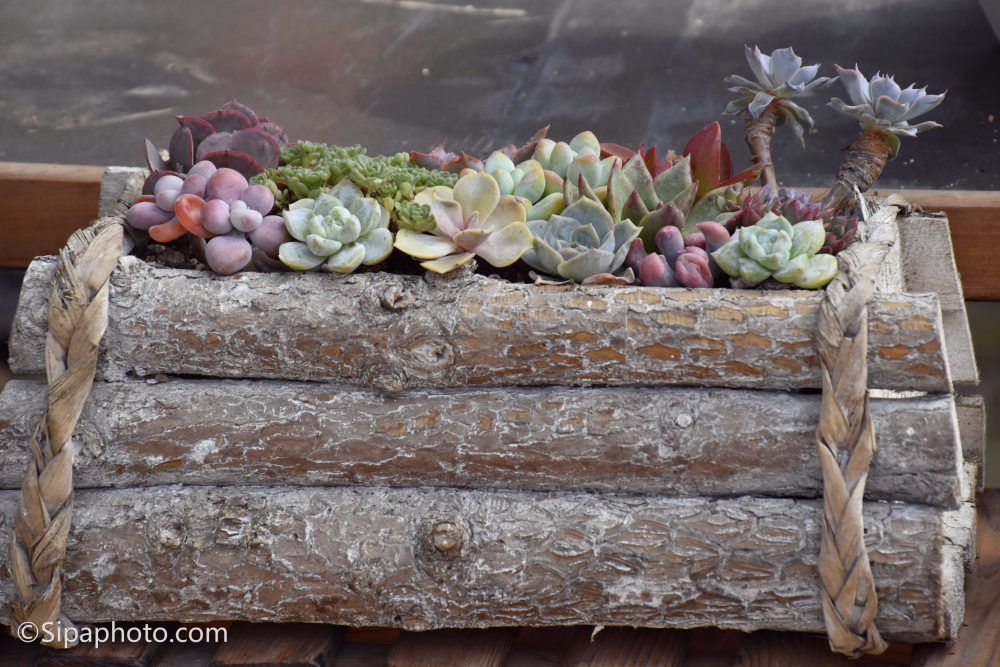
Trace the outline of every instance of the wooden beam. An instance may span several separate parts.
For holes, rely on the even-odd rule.
[[[445,629],[433,631],[403,633],[391,651],[386,662],[386,667],[438,667],[448,665],[468,667],[502,667],[514,645],[517,632],[516,628],[474,629]]]
[[[208,667],[326,667],[333,664],[344,639],[346,628],[340,626],[294,623],[270,624],[237,623],[230,628],[226,642],[220,644]]]
[[[57,253],[75,229],[87,226],[97,215],[101,181],[105,168],[99,166],[44,164],[13,162],[0,162],[0,224],[4,241],[0,246],[0,268],[24,268],[36,256]]]

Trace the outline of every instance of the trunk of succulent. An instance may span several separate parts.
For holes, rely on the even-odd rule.
[[[774,101],[761,112],[756,120],[748,111],[745,115],[746,122],[745,129],[745,139],[750,149],[752,162],[756,165],[763,164],[767,165],[761,172],[761,180],[764,185],[770,185],[773,189],[777,189],[777,181],[771,158],[770,144],[779,115]]]
[[[870,188],[883,170],[892,150],[886,139],[886,134],[878,129],[867,128],[848,149],[843,164],[838,173],[837,182],[826,195],[821,208],[837,213],[847,206],[854,196],[854,185],[862,194]]]

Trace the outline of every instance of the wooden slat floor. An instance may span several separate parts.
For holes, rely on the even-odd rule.
[[[893,643],[884,654],[854,661],[830,653],[825,637],[763,631],[752,633],[707,628],[686,631],[619,628],[567,627],[409,632],[385,628],[347,628],[323,625],[226,623],[226,640],[202,643],[110,644],[97,649],[88,645],[61,652],[22,642],[5,634],[0,639],[0,665],[64,667],[82,665],[153,667],[319,666],[338,667],[386,666],[395,667],[539,667],[562,665],[602,667],[799,667],[906,665],[925,667],[1000,667],[1000,489],[989,489],[980,494],[977,558],[967,582],[966,620],[957,640],[947,645]],[[180,627],[208,630],[201,625],[153,624],[172,634]]]

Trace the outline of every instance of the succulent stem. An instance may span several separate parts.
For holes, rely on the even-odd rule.
[[[770,144],[776,125],[778,117],[778,111],[776,107],[778,100],[773,100],[755,119],[748,110],[745,114],[745,139],[751,153],[751,159],[754,164],[766,164],[761,173],[761,180],[764,185],[770,185],[773,190],[777,188],[776,174],[771,159]]]
[[[876,128],[866,128],[850,147],[846,148],[846,156],[838,173],[837,182],[827,193],[822,204],[822,209],[832,209],[832,213],[837,213],[848,205],[854,197],[854,186],[863,193],[871,187],[883,170],[892,150],[886,139],[886,133]]]

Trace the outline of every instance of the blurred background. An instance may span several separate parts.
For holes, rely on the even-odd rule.
[[[423,0],[294,0],[277,3],[189,0],[162,3],[100,0],[3,0],[0,9],[0,162],[143,166],[143,137],[164,148],[175,126],[174,115],[200,115],[235,97],[284,126],[290,137],[342,144],[364,143],[372,154],[427,149],[446,139],[450,148],[481,156],[502,145],[526,140],[536,129],[551,124],[550,137],[567,140],[581,130],[592,129],[600,139],[635,147],[642,141],[680,152],[693,133],[712,120],[720,120],[738,170],[749,164],[740,119],[721,116],[731,96],[722,80],[728,73],[750,76],[742,47],[758,45],[765,52],[791,45],[806,63],[823,63],[821,74],[833,74],[833,64],[895,74],[898,83],[925,85],[932,94],[948,90],[946,101],[928,116],[945,127],[902,141],[901,156],[889,165],[878,184],[882,187],[951,190],[997,190],[1000,117],[1000,44],[977,0],[476,0],[476,5]],[[772,148],[779,179],[787,186],[830,186],[845,148],[857,134],[856,125],[825,106],[827,93],[808,104],[819,130],[802,149],[789,131],[779,128]],[[994,302],[968,302],[988,413],[1000,422],[1000,306]],[[15,268],[0,271],[3,296],[0,323],[5,340],[22,273]],[[998,429],[993,429],[986,486],[1000,486]],[[839,84],[829,94],[844,96]]]

